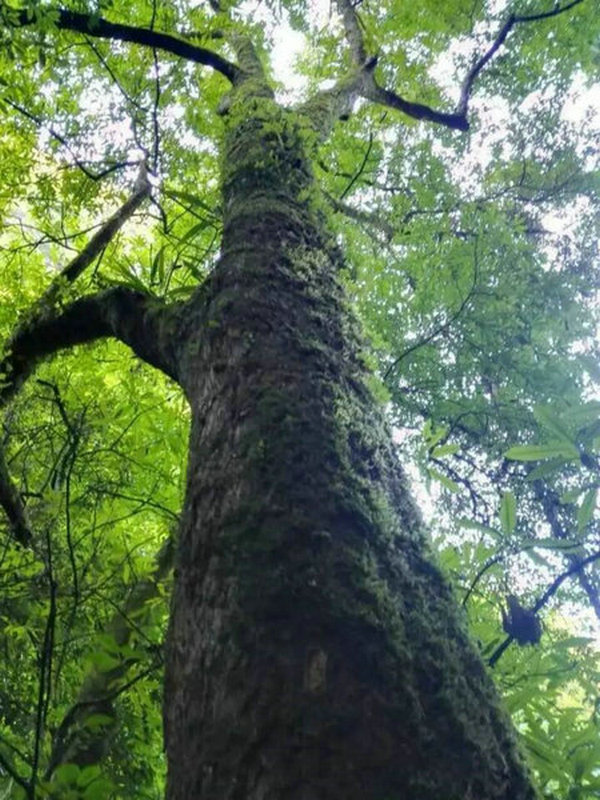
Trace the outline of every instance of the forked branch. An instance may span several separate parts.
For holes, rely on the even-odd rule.
[[[143,163],[133,192],[125,202],[101,227],[77,256],[66,265],[28,312],[24,323],[18,326],[7,343],[4,356],[0,361],[0,406],[4,405],[19,388],[41,359],[69,346],[112,335],[128,343],[146,359],[169,374],[174,374],[174,368],[163,355],[159,355],[159,346],[156,340],[157,309],[146,309],[146,304],[150,305],[150,300],[143,295],[120,289],[80,300],[59,313],[60,301],[66,285],[73,283],[104,249],[150,193],[151,186]],[[25,507],[18,490],[11,478],[3,453],[0,447],[0,506],[4,509],[15,539],[25,546],[30,544],[32,535]],[[151,340],[145,344],[135,325],[152,334]]]
[[[409,101],[396,92],[380,85],[377,81],[373,71],[364,72],[360,93],[364,98],[399,111],[414,119],[432,122],[453,129],[464,131],[469,130],[468,108],[475,81],[485,67],[504,43],[512,29],[518,24],[534,22],[557,16],[580,4],[584,0],[572,0],[562,6],[557,6],[552,11],[528,15],[510,15],[500,30],[490,47],[475,63],[468,73],[462,85],[459,102],[455,111],[450,113],[439,111],[420,103]],[[358,67],[374,57],[367,54],[361,22],[356,9],[357,4],[351,0],[336,0],[337,9],[342,18],[345,35],[354,62]]]

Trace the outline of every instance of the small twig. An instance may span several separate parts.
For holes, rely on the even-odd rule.
[[[144,114],[149,110],[140,103],[125,90],[120,81],[108,62],[104,57],[98,48],[92,40],[86,37],[86,43],[94,53],[100,63],[108,73],[116,86],[127,102]]]
[[[352,177],[348,184],[341,194],[339,199],[342,201],[350,191],[355,183],[363,172],[367,164],[373,145],[373,141],[374,141],[372,132],[370,131],[368,144],[362,161],[358,169]]]
[[[22,787],[25,792],[27,798],[31,798],[33,800],[33,790],[31,785],[28,781],[21,777],[12,765],[0,752],[0,765],[5,772],[20,786]]]
[[[52,563],[52,547],[49,530],[46,535],[47,543],[47,560],[46,567],[50,592],[50,606],[42,646],[36,717],[34,751],[33,755],[31,773],[31,787],[36,788],[40,751],[51,689],[52,669],[52,659],[54,644],[54,634],[56,614],[56,584],[53,576]]]
[[[470,597],[481,579],[490,568],[501,562],[504,558],[504,554],[497,554],[487,560],[478,571],[472,581],[462,601],[461,605],[465,607]]]
[[[429,343],[438,336],[446,331],[458,318],[462,313],[472,298],[477,286],[478,268],[477,239],[475,239],[474,258],[474,271],[473,282],[471,287],[457,309],[445,322],[404,350],[388,367],[383,376],[382,380],[385,383],[390,375],[400,362],[413,352]]]
[[[119,169],[129,166],[136,162],[127,161],[117,162],[109,166],[97,173],[93,172],[86,167],[86,162],[78,158],[75,154],[67,138],[62,135],[51,126],[47,126],[48,133],[66,149],[73,158],[73,165],[77,167],[91,180],[97,182]],[[8,98],[4,97],[4,102],[24,116],[40,128],[44,126],[44,122],[42,118],[34,114],[16,102]]]

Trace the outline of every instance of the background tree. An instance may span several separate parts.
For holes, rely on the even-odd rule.
[[[422,473],[444,501],[431,516],[439,558],[454,582],[515,719],[541,791],[549,798],[598,796],[597,670],[588,635],[600,610],[593,564],[600,554],[596,518],[598,425],[595,284],[598,121],[587,76],[597,67],[598,22],[593,2],[496,6],[338,2],[330,10],[296,3],[128,4],[128,8],[2,4],[2,294],[4,441],[0,464],[0,500],[7,516],[1,563],[4,667],[1,689],[0,777],[9,796],[161,797],[164,782],[159,716],[163,654],[167,657],[166,720],[170,761],[169,797],[532,797],[512,739],[447,587],[433,567],[374,397],[391,413],[403,461]],[[286,20],[308,40],[295,66],[305,81],[299,96],[286,95],[268,59]],[[188,395],[193,425],[170,637],[164,650],[172,549],[182,498],[188,406],[178,386]],[[361,317],[372,344],[367,353],[340,284]]]

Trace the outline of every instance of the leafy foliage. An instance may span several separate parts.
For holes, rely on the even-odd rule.
[[[596,113],[599,21],[593,1],[585,0],[552,17],[553,4],[528,0],[515,9],[493,3],[365,1],[354,4],[367,51],[379,56],[374,76],[404,96],[446,111],[456,102],[462,80],[501,30],[508,13],[549,15],[516,27],[473,84],[469,133],[415,120],[393,109],[361,101],[320,147],[314,165],[329,226],[346,255],[344,279],[370,341],[379,395],[388,405],[404,462],[409,465],[431,525],[440,561],[452,579],[519,731],[544,798],[600,798],[598,715],[599,528],[600,418],[597,327],[600,119]],[[164,767],[160,737],[161,649],[168,611],[169,573],[161,546],[173,533],[181,504],[188,411],[180,391],[113,341],[73,349],[42,366],[4,413],[2,442],[10,477],[17,485],[36,537],[32,548],[16,543],[3,519],[0,549],[0,639],[4,657],[0,693],[0,793],[20,798],[35,783],[38,798],[161,797]],[[223,75],[166,52],[92,35],[99,18],[163,32],[230,58],[233,33],[249,33],[265,62],[289,26],[305,37],[294,66],[301,88],[291,91],[276,62],[270,65],[282,96],[293,104],[352,68],[343,27],[330,5],[291,0],[244,3],[131,2],[127,4],[66,2],[63,9],[91,15],[90,36],[62,29],[55,8],[13,1],[0,3],[0,161],[3,179],[0,195],[0,334],[6,342],[61,270],[88,242],[133,186],[141,160],[151,169],[152,201],[136,212],[75,284],[60,287],[60,304],[113,286],[127,286],[169,303],[187,297],[209,275],[218,256],[222,217],[218,154],[224,131],[217,109],[228,84]],[[507,646],[499,620],[508,594],[514,594],[543,619],[543,640],[534,647]],[[68,761],[74,745],[85,752],[86,767]]]

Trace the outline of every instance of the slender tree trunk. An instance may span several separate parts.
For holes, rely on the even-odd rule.
[[[520,800],[534,796],[514,745],[511,731],[448,588],[426,550],[419,522],[378,408],[366,386],[361,339],[337,278],[340,257],[321,226],[300,119],[260,94],[233,101],[225,146],[223,183],[225,226],[221,260],[214,274],[189,305],[181,326],[180,376],[193,412],[187,494],[181,531],[167,659],[165,729],[169,765],[168,800]]]

